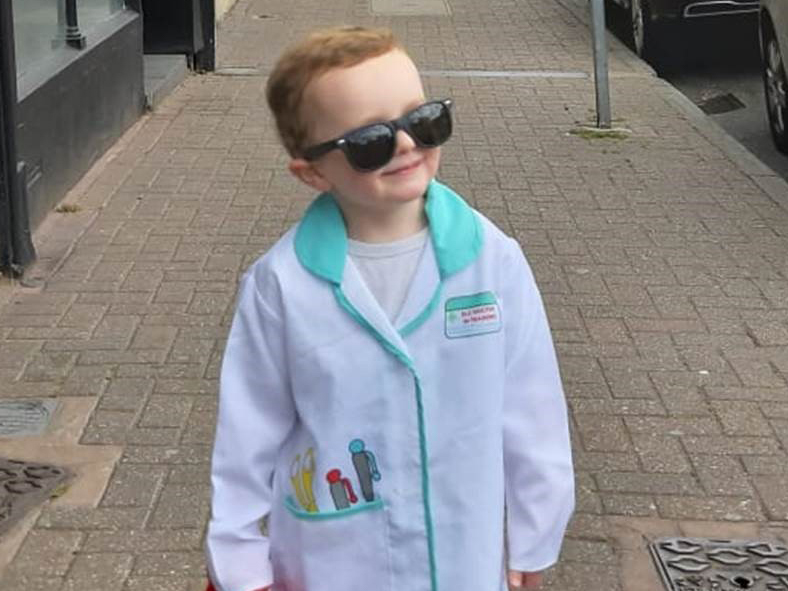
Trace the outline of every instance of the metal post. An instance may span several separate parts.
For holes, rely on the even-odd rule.
[[[83,50],[86,46],[86,38],[81,32],[78,25],[78,16],[76,0],[65,0],[66,32],[66,43],[71,46]]]
[[[16,136],[16,117],[17,91],[13,20],[11,2],[0,1],[0,269],[7,271],[14,275],[21,275],[25,266],[35,259],[35,252],[32,241],[28,216],[25,186],[24,165],[17,161]]]
[[[590,0],[592,23],[596,96],[597,118],[597,126],[602,129],[611,129],[611,114],[608,72],[608,62],[605,23],[604,0]]]

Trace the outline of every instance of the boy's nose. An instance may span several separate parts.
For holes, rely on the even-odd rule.
[[[396,153],[399,153],[409,151],[415,148],[416,145],[412,137],[405,131],[400,129],[401,130],[397,130],[395,138],[396,140]]]

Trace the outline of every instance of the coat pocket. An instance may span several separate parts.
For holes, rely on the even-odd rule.
[[[388,523],[384,503],[379,499],[342,510],[322,513],[312,513],[301,510],[293,499],[289,497],[284,500],[287,513],[283,518],[283,533],[288,539],[282,540],[282,553],[280,559],[286,573],[284,578],[293,588],[305,591],[351,591],[367,589],[390,591],[390,562],[388,540]]]

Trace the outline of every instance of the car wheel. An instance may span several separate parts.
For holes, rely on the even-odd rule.
[[[766,103],[770,128],[775,145],[782,153],[788,153],[788,134],[786,128],[788,121],[788,102],[785,97],[788,89],[785,67],[774,31],[770,29],[764,40],[763,63],[763,74]]]
[[[648,0],[630,0],[631,39],[633,48],[638,56],[647,61],[656,69],[660,69],[663,65],[664,52],[662,48],[661,29],[651,19],[651,9]]]

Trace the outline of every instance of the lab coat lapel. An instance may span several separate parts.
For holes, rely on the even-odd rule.
[[[348,257],[345,264],[343,278],[340,287],[341,291],[350,304],[378,335],[388,342],[406,356],[409,356],[407,346],[392,324],[374,296],[368,288],[352,259]]]
[[[420,324],[418,320],[422,314],[428,315],[433,311],[428,309],[432,306],[436,293],[440,288],[440,276],[434,249],[431,240],[428,240],[416,269],[403,306],[395,320],[396,325],[400,333],[405,335],[409,332],[406,328],[416,322]]]

